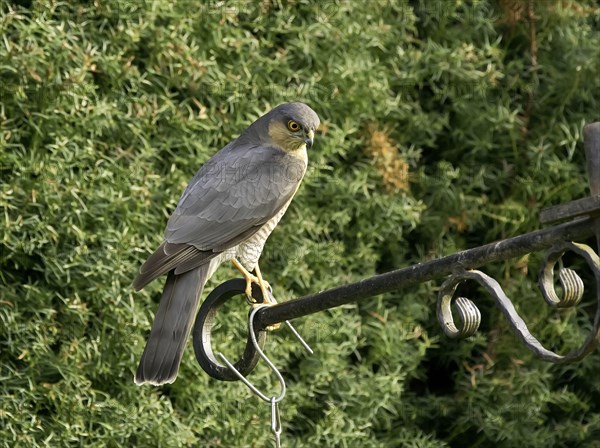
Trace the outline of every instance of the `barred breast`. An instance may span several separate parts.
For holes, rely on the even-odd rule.
[[[235,258],[250,272],[254,269],[257,264],[263,250],[266,241],[285,213],[292,199],[290,199],[280,210],[276,215],[267,222],[251,237],[237,246]]]

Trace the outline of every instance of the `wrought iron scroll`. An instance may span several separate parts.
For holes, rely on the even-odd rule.
[[[458,285],[466,281],[475,281],[493,297],[514,331],[527,348],[546,361],[557,363],[575,362],[582,359],[595,349],[600,342],[600,260],[593,248],[579,242],[595,236],[597,248],[600,253],[600,121],[584,126],[584,140],[591,196],[543,210],[539,221],[553,226],[408,267],[372,277],[353,283],[260,309],[254,315],[253,328],[261,346],[264,340],[264,331],[269,326],[345,304],[443,277],[450,276],[442,285],[438,297],[437,314],[444,333],[451,338],[466,337],[475,334],[481,320],[481,313],[472,299],[463,297],[453,298]],[[533,336],[498,282],[476,268],[490,263],[517,257],[540,251],[546,251],[539,276],[539,286],[543,297],[550,306],[560,308],[576,306],[581,300],[585,284],[574,270],[562,266],[562,257],[568,250],[583,258],[594,275],[596,294],[596,311],[591,332],[580,347],[564,355],[557,354],[547,349]],[[244,282],[238,278],[224,283],[211,292],[199,311],[194,330],[194,349],[199,363],[209,375],[222,380],[235,380],[231,370],[217,361],[210,346],[210,332],[218,307],[226,300],[238,294],[243,294]],[[245,377],[254,367],[259,357],[249,339],[245,351],[235,366]],[[560,291],[556,292],[554,274],[557,263]],[[256,287],[256,299],[261,300],[260,289]],[[452,311],[453,306],[459,322],[455,322]]]
[[[470,270],[454,274],[442,285],[438,297],[437,316],[443,330],[448,337],[455,338],[471,336],[476,332],[482,315],[473,301],[463,297],[459,297],[453,301],[460,318],[460,327],[456,326],[452,313],[453,296],[459,284],[471,280],[481,285],[494,299],[514,332],[528,349],[544,360],[555,363],[566,363],[580,360],[592,351],[600,341],[600,301],[596,302],[597,307],[592,330],[581,347],[563,356],[545,348],[530,332],[525,322],[520,316],[498,282],[479,270]],[[588,245],[565,242],[552,247],[547,253],[540,274],[540,288],[543,296],[549,305],[561,308],[571,307],[578,304],[583,294],[583,282],[576,272],[567,268],[559,268],[559,277],[562,291],[560,295],[556,293],[554,283],[554,266],[566,251],[571,251],[583,257],[594,274],[596,285],[600,285],[600,258]]]

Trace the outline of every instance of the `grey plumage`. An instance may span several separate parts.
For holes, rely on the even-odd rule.
[[[177,276],[173,271],[169,272],[150,335],[135,376],[135,383],[140,384],[146,382],[157,385],[172,381],[176,377],[187,339],[190,333],[201,292],[207,277],[208,266],[201,266]]]
[[[267,238],[287,208],[299,186],[306,170],[306,144],[311,145],[313,132],[319,126],[319,119],[314,111],[302,103],[288,103],[277,107],[254,122],[238,138],[227,145],[203,165],[188,185],[166,227],[165,240],[143,265],[133,285],[137,291],[158,277],[169,273],[150,335],[135,377],[136,384],[162,384],[174,381],[195,315],[200,295],[204,285],[221,262],[235,257],[249,272],[254,269]],[[298,124],[303,130],[286,134],[285,126],[292,120]]]

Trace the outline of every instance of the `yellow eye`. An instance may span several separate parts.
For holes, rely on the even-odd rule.
[[[300,130],[301,129],[300,125],[296,122],[292,120],[289,120],[287,124],[289,130],[293,132],[296,132]]]

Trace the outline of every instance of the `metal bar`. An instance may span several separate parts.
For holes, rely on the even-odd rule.
[[[540,222],[544,224],[554,224],[561,221],[566,221],[581,216],[587,216],[600,215],[600,194],[598,195],[584,198],[544,209],[540,213]]]
[[[256,328],[263,329],[270,325],[301,317],[351,302],[371,297],[418,283],[449,275],[458,269],[471,269],[489,263],[517,257],[547,248],[558,242],[580,240],[593,236],[595,232],[594,218],[583,218],[574,221],[481,246],[441,258],[371,277],[352,284],[341,286],[261,309],[256,315],[255,322]]]
[[[590,187],[591,195],[600,195],[600,122],[594,122],[583,127],[584,146],[586,158],[586,162]],[[594,223],[596,239],[597,253],[600,254],[600,216],[594,217]],[[597,303],[600,303],[600,274],[597,270],[595,275],[596,285],[596,295]],[[594,327],[596,330],[596,338],[598,338],[598,328],[600,328],[600,310],[597,310],[594,320]]]
[[[584,144],[587,166],[588,176],[590,185],[591,195],[600,195],[600,122],[594,122],[583,127]],[[600,216],[595,220],[597,247],[600,254]],[[600,297],[600,284],[598,287],[598,293]]]
[[[596,122],[584,126],[583,132],[584,136],[584,146],[586,154],[587,167],[591,193],[593,195],[600,195],[600,122]]]

